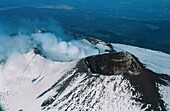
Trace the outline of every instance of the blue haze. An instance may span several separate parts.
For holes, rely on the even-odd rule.
[[[51,32],[53,38],[53,34],[55,34],[55,38],[54,41],[58,41],[59,38],[67,42],[63,44],[65,44],[66,49],[70,50],[69,45],[70,47],[70,40],[72,45],[73,46],[77,47],[77,54],[87,55],[87,49],[94,47],[84,44],[84,48],[78,44],[82,41],[75,41],[71,35],[65,34],[69,32],[81,34],[85,36],[89,36],[100,39],[110,42],[115,42],[133,45],[162,51],[170,53],[170,36],[170,0],[106,0],[108,1],[100,0],[33,0],[0,0],[0,5],[0,59],[8,58],[9,55],[14,51],[18,51],[22,53],[32,48],[39,48],[39,44],[43,45],[41,39],[38,45],[33,41],[32,43],[32,33],[39,29],[44,29]],[[39,7],[40,6],[50,6],[55,6],[64,6],[73,7],[73,10],[63,9],[51,9]],[[13,41],[17,38],[20,45],[13,46],[9,41]],[[51,51],[51,56],[54,60],[58,60],[58,58],[55,58],[56,55]],[[42,51],[48,56],[47,51],[41,47]],[[73,58],[69,56],[69,60]],[[13,48],[11,51],[11,46]],[[81,47],[81,49],[78,48]]]
[[[170,0],[106,0],[108,1],[102,0],[1,0],[0,2],[0,6],[22,6],[35,5],[46,4],[50,5],[63,4],[75,7],[80,9],[84,9],[93,10],[99,11],[98,9],[102,9],[101,11],[104,13],[106,11],[113,15],[118,16],[120,16],[130,18],[140,18],[138,17],[145,19],[153,19],[170,20]]]

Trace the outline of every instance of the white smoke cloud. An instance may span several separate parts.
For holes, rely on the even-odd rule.
[[[82,40],[75,40],[75,39],[68,41],[64,41],[60,38],[55,36],[54,34],[48,33],[43,33],[45,34],[39,33],[35,33],[37,34],[32,34],[31,36],[34,40],[37,43],[35,44],[40,44],[42,50],[41,50],[44,55],[53,60],[67,61],[77,59],[79,59],[90,55],[97,54],[98,52],[94,47],[94,46],[87,43]]]
[[[0,61],[5,59],[9,57],[8,56],[14,52],[24,53],[25,52],[29,49],[33,47],[31,40],[30,41],[29,36],[25,35],[19,35],[16,37],[12,37],[5,35],[0,35]]]
[[[55,24],[49,25],[50,23],[49,21],[45,23],[45,26],[43,23],[43,28],[51,30],[50,28],[54,28],[52,32],[40,33],[33,33],[32,31],[42,27],[37,25],[40,22],[35,21],[33,27],[29,26],[30,21],[25,20],[21,20],[21,22],[19,22],[20,26],[13,26],[18,28],[17,33],[10,36],[10,32],[11,33],[13,33],[13,29],[9,29],[14,27],[7,28],[8,26],[0,24],[1,31],[0,34],[0,61],[7,59],[11,54],[15,52],[24,53],[28,51],[33,50],[33,48],[36,48],[40,50],[42,54],[48,58],[49,59],[61,61],[68,61],[82,58],[90,55],[97,54],[98,50],[92,45],[85,41],[80,39],[74,39],[64,33],[64,31],[62,28]],[[12,32],[8,31],[8,33],[5,33],[2,26],[6,27],[4,28],[12,30]],[[22,28],[25,24],[26,28]]]

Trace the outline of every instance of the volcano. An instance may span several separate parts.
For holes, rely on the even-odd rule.
[[[13,53],[5,62],[1,62],[0,69],[0,101],[2,108],[6,111],[77,111],[135,111],[148,111],[152,110],[157,111],[168,111],[170,108],[170,78],[169,74],[170,68],[170,55],[164,53],[136,47],[119,44],[109,43],[94,39],[90,42],[89,39],[84,38],[89,44],[96,43],[94,44],[99,53],[97,54],[91,55],[84,58],[68,61],[56,61],[48,59],[40,50],[36,49],[23,53]],[[158,60],[161,62],[154,62]]]

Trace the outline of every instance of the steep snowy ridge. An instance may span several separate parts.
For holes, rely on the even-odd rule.
[[[39,55],[34,53],[34,50],[24,54],[17,53],[13,53],[10,57],[5,64],[0,64],[0,104],[4,107],[5,111],[42,111],[40,110],[48,111],[62,111],[66,110],[71,111],[82,111],[86,110],[93,111],[138,111],[145,110],[151,108],[151,104],[142,102],[140,100],[143,95],[133,83],[134,82],[124,76],[125,75],[108,76],[98,74],[94,74],[90,72],[88,68],[84,64],[83,59],[67,62],[52,61]],[[125,45],[117,44],[112,44],[115,50],[120,51],[127,51],[133,54],[144,64],[150,69],[158,73],[166,74],[170,74],[170,55],[160,52]],[[157,83],[157,90],[160,94],[158,99],[164,102],[160,103],[160,107],[158,110],[164,109],[162,110],[170,110],[170,88],[169,86],[170,82],[163,76],[160,80],[162,84]],[[98,43],[100,44],[95,45],[104,53],[107,48],[104,44]],[[158,77],[154,75],[153,77]],[[165,80],[165,84],[163,84]]]
[[[76,76],[76,80],[74,77],[74,80],[68,81],[67,82],[70,82],[70,85],[66,87],[66,88],[61,94],[57,94],[53,96],[54,101],[51,103],[49,102],[51,98],[44,102],[43,106],[45,109],[56,110],[70,110],[68,111],[74,110],[78,111],[83,110],[98,110],[105,111],[120,110],[125,111],[129,109],[129,110],[133,110],[140,111],[143,104],[139,103],[138,103],[133,100],[131,100],[131,97],[133,97],[132,93],[133,92],[129,91],[134,89],[128,89],[128,88],[130,84],[126,81],[124,81],[122,76],[113,77],[103,76],[102,75],[98,76],[87,76],[89,75],[82,73],[84,74],[73,75]],[[66,85],[66,81],[61,81],[61,85],[62,84]],[[56,90],[57,89],[61,89],[61,86],[56,86]]]

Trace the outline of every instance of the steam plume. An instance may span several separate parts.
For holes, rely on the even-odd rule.
[[[64,61],[68,61],[82,58],[86,56],[95,54],[98,52],[97,51],[94,46],[80,39],[74,39],[71,37],[65,34],[63,29],[58,25],[58,23],[51,19],[45,20],[47,21],[36,19],[32,20],[28,19],[27,20],[23,19],[19,20],[20,19],[13,20],[13,25],[11,25],[11,20],[8,22],[1,18],[0,21],[0,61],[7,59],[12,53],[16,52],[20,53],[24,53],[35,48],[36,48],[42,52],[44,56],[45,56],[50,59],[55,60]],[[33,33],[37,30],[42,28],[50,31],[51,32],[41,33]]]

